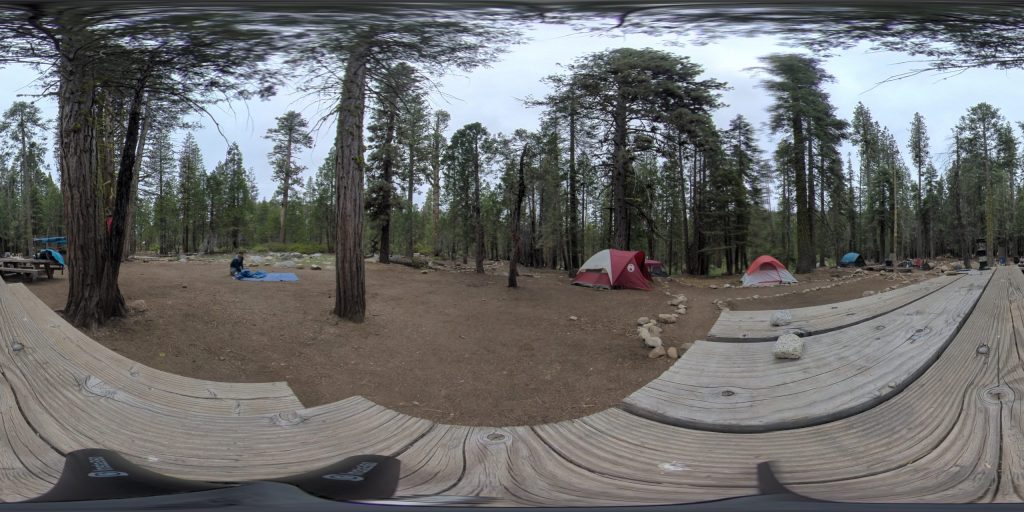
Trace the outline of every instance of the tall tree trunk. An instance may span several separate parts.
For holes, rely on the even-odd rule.
[[[508,287],[517,288],[517,268],[521,250],[520,235],[521,216],[523,197],[525,193],[524,169],[528,146],[524,144],[520,157],[517,179],[516,198],[515,206],[513,212],[511,230],[511,251],[508,276]]]
[[[826,161],[825,163],[824,152],[819,151],[819,184],[818,188],[820,211],[823,220],[825,217],[825,185],[824,176]],[[818,267],[825,268],[825,254],[827,241],[822,237],[819,231],[818,242]],[[833,233],[830,226],[830,234],[835,241],[836,239],[835,233]],[[837,258],[836,263],[839,263]]]
[[[369,45],[362,43],[353,48],[349,54],[343,81],[336,140],[336,204],[338,212],[337,227],[336,278],[334,315],[361,323],[365,316],[365,264],[362,251],[363,233],[363,181],[364,177],[363,134],[367,62],[370,51]]]
[[[81,28],[72,21],[58,29],[61,41],[58,69],[60,80],[58,88],[59,132],[59,161],[68,244],[67,253],[69,292],[63,315],[73,324],[80,327],[91,327],[105,320],[100,307],[104,267],[102,259],[103,223],[98,207],[98,185],[96,181],[96,148],[95,129],[92,117],[96,98],[95,82],[86,52]]]
[[[383,143],[385,150],[381,166],[384,185],[381,200],[381,206],[382,216],[380,222],[380,237],[379,262],[385,264],[390,263],[390,230],[391,224],[393,167],[394,163],[392,159],[392,146],[394,142],[396,123],[394,108],[390,107],[385,129],[385,135]]]
[[[28,144],[27,121],[23,112],[18,123],[20,148],[19,155],[19,163],[21,172],[23,204],[22,203],[23,221],[24,251],[24,256],[31,256],[32,252],[33,239],[32,204],[33,174],[32,169],[28,164]]]
[[[683,253],[681,258],[680,258],[687,270],[689,270],[689,253],[690,249],[689,226],[686,191],[687,176],[685,170],[683,151],[684,146],[681,136],[677,142],[677,159],[679,167],[680,183],[680,189],[682,220],[682,245],[681,249]]]
[[[629,250],[628,217],[628,207],[625,192],[627,177],[627,119],[624,105],[620,104],[617,108],[614,116],[613,139],[613,162],[611,187],[612,191],[612,204],[613,248],[623,250]]]
[[[569,258],[567,264],[571,273],[580,267],[581,261],[579,214],[579,201],[577,187],[576,148],[576,118],[575,105],[569,112],[569,168],[568,177],[569,197],[568,248]]]
[[[960,167],[960,161],[961,151],[959,133],[956,133],[955,148],[956,152],[955,156],[953,180],[953,195],[955,214],[960,242],[961,255],[963,262],[964,268],[970,268],[970,247],[966,227],[964,224],[961,202],[962,189]]]
[[[414,198],[415,176],[415,149],[414,144],[409,143],[408,147],[409,157],[409,165],[407,181],[406,214],[407,222],[406,255],[411,262],[413,260],[415,235],[414,224],[415,217]]]
[[[147,107],[143,104],[143,110],[141,122],[142,123],[136,151],[135,165],[133,171],[133,178],[130,195],[131,199],[126,216],[126,224],[128,232],[122,252],[122,259],[127,260],[130,254],[135,253],[135,241],[134,216],[138,201],[138,189],[142,164],[145,152],[145,145],[151,121]]]
[[[483,264],[485,255],[484,236],[483,226],[481,221],[480,176],[480,142],[479,139],[474,142],[474,159],[473,163],[474,179],[474,198],[473,211],[475,226],[475,271],[480,274],[484,273],[484,268]]]
[[[795,148],[793,165],[794,169],[794,193],[796,200],[797,216],[797,258],[796,273],[808,273],[813,270],[814,258],[814,250],[812,242],[813,234],[811,224],[813,220],[808,204],[807,185],[807,171],[804,153],[802,149],[806,143],[804,136],[804,128],[802,119],[794,114],[792,122],[793,143]]]
[[[812,269],[814,267],[819,245],[816,238],[816,224],[817,216],[815,215],[816,207],[816,184],[815,180],[816,176],[821,171],[816,172],[814,164],[814,158],[813,147],[814,139],[809,133],[807,143],[807,175],[806,179],[807,191],[807,200],[810,236],[809,244],[812,249],[811,260]]]

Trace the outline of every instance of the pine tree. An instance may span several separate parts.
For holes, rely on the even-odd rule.
[[[833,110],[822,87],[834,78],[823,70],[819,59],[796,54],[773,54],[760,59],[771,78],[763,79],[762,84],[772,98],[770,125],[773,133],[785,133],[792,143],[793,151],[788,152],[788,163],[793,169],[793,190],[796,204],[797,258],[796,273],[806,273],[813,270],[815,250],[814,243],[814,163],[812,158],[815,126],[827,126]]]
[[[460,128],[453,134],[445,155],[445,185],[449,208],[457,217],[461,231],[464,247],[468,249],[470,238],[475,242],[476,273],[483,273],[484,248],[483,229],[481,222],[481,180],[486,171],[484,167],[485,153],[490,146],[489,133],[480,123],[471,123]]]
[[[10,168],[12,183],[17,182],[18,196],[18,230],[21,236],[16,238],[21,241],[14,246],[19,248],[21,253],[27,256],[31,254],[35,227],[39,224],[38,219],[41,182],[38,178],[42,168],[44,134],[48,127],[36,105],[22,101],[15,101],[4,113],[0,121],[0,145]]]
[[[308,123],[299,112],[290,111],[276,118],[276,126],[267,130],[265,138],[273,141],[273,148],[268,154],[273,170],[273,179],[279,184],[275,195],[281,198],[280,225],[280,243],[287,243],[287,233],[286,224],[289,199],[294,191],[302,186],[301,174],[304,168],[295,162],[296,154],[303,149],[312,147],[313,140],[308,131]]]

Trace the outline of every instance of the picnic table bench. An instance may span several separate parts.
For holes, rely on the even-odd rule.
[[[43,259],[31,259],[23,258],[10,257],[6,258],[0,258],[0,274],[19,274],[27,276],[31,282],[40,275],[45,274],[47,278],[52,278],[55,270],[59,268],[63,274],[63,266],[54,261]]]

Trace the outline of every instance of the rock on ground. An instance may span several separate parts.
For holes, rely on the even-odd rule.
[[[795,334],[784,334],[777,339],[773,348],[773,356],[777,359],[800,359],[802,355],[803,344],[803,340]]]
[[[304,269],[304,265],[302,264],[298,264],[294,267],[297,269]]]
[[[686,303],[688,299],[685,295],[679,295],[668,301],[668,305],[673,306],[679,306]]]
[[[296,263],[293,261],[281,261],[273,264],[273,267],[278,268],[296,268]]]
[[[662,357],[666,355],[666,351],[664,347],[659,346],[654,348],[649,352],[648,357],[654,359]]]
[[[661,347],[663,344],[662,340],[658,337],[651,336],[651,337],[644,338],[644,344],[647,346],[652,348]]]
[[[708,288],[713,289],[718,289],[718,286],[714,284],[712,284],[708,286],[710,287]]]
[[[661,323],[670,324],[676,322],[679,316],[675,314],[658,314],[658,321]]]
[[[570,319],[568,320],[574,321],[578,320],[578,317],[574,315],[570,315],[568,318]]]
[[[421,274],[428,274],[429,272],[429,271],[425,269],[420,271]]]
[[[311,265],[310,268],[312,270],[322,270],[322,267],[314,264],[315,265]]]
[[[675,311],[675,314],[680,315],[685,315],[687,311],[687,310],[685,306],[683,306],[681,307]]]
[[[640,317],[637,321],[638,326],[639,325],[644,325],[650,322],[650,318],[646,317]]]
[[[789,325],[792,321],[792,313],[788,310],[778,310],[773,312],[770,318],[770,324],[775,327]]]
[[[126,304],[130,311],[137,312],[144,312],[148,310],[148,307],[145,301],[140,299],[141,300],[135,300],[131,301]]]
[[[679,355],[678,349],[675,347],[669,347],[666,351],[666,355],[671,359],[678,359]]]
[[[877,292],[870,290],[863,292],[862,297],[866,297],[876,295]]]

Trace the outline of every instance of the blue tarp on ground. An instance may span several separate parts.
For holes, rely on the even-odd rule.
[[[256,272],[255,274],[259,275],[262,274],[262,277],[251,277],[235,278],[244,281],[280,282],[291,282],[298,281],[297,275],[293,273],[270,273]]]
[[[860,266],[864,266],[865,264],[863,257],[858,253],[854,252],[850,252],[843,256],[839,263],[839,267]]]

